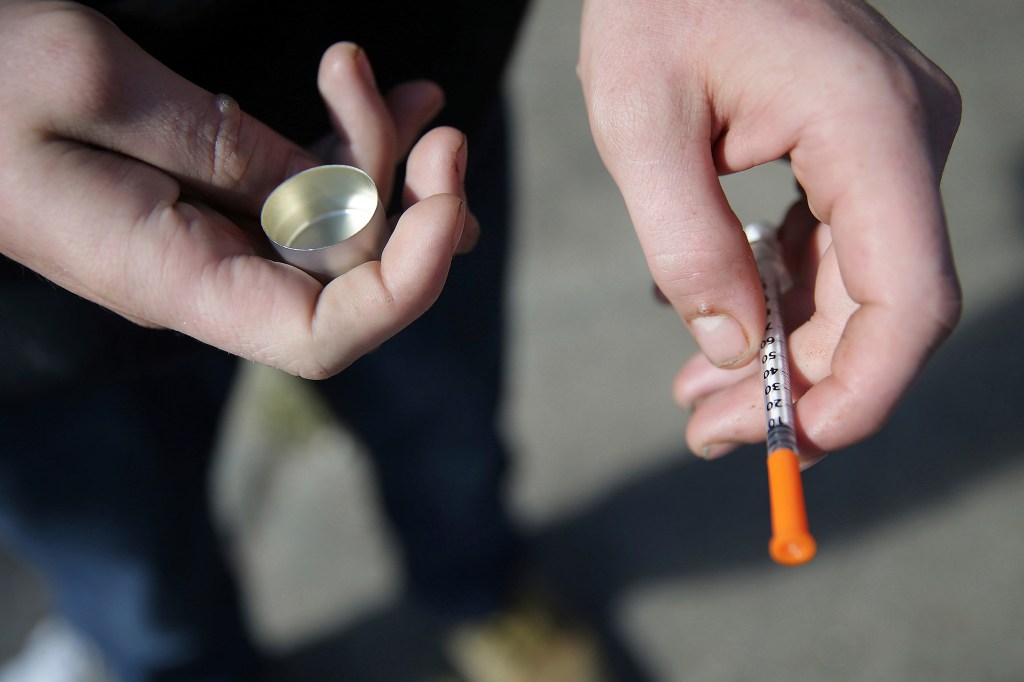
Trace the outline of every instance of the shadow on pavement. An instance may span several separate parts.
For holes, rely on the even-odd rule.
[[[343,680],[355,682],[448,682],[454,679],[443,654],[442,639],[445,629],[441,623],[409,604],[400,601],[365,615],[356,622],[338,631],[327,633],[317,640],[274,661],[266,676],[267,680],[295,682],[321,682],[327,680]]]
[[[1024,292],[1020,292],[958,331],[937,354],[884,431],[872,439],[832,457],[805,473],[805,487],[812,526],[822,551],[866,532],[898,515],[940,503],[949,491],[977,476],[1008,464],[1024,440],[1020,393],[1024,382],[1024,362],[1019,362],[1020,340],[1024,338]],[[603,640],[616,680],[639,682],[654,679],[616,634],[612,609],[623,593],[650,580],[682,580],[708,572],[767,565],[768,505],[762,448],[751,446],[719,461],[704,463],[682,453],[672,463],[623,482],[615,491],[573,516],[542,530],[535,540],[536,556],[543,578],[594,627]],[[289,657],[299,671],[330,672],[334,679],[371,680],[434,679],[420,673],[443,671],[439,625],[399,603],[381,610]]]
[[[953,490],[1012,462],[1024,441],[1024,363],[1021,359],[1024,336],[1024,291],[1019,291],[966,322],[936,354],[880,435],[831,457],[803,474],[811,526],[822,552],[869,531],[899,516],[941,503]],[[595,504],[540,531],[533,541],[535,558],[544,581],[600,635],[614,680],[625,682],[654,682],[654,678],[616,632],[614,606],[628,591],[647,582],[668,579],[682,581],[714,571],[771,566],[766,550],[770,531],[763,447],[745,448],[717,462],[699,462],[683,451],[666,459],[671,463],[628,480]],[[389,606],[287,657],[289,680],[340,679],[364,681],[447,679],[441,647],[442,625],[403,602]],[[1014,170],[1020,214],[1024,216],[1024,161]]]
[[[899,516],[941,503],[955,489],[1017,460],[1024,440],[1024,364],[1021,345],[1024,340],[1024,291],[1019,291],[970,319],[941,347],[880,435],[831,457],[803,474],[811,527],[822,552]],[[626,591],[651,580],[682,580],[712,571],[770,566],[766,548],[770,533],[763,447],[743,448],[722,460],[705,463],[681,453],[668,465],[624,482],[616,491],[588,509],[545,530],[537,541],[540,563],[560,590],[602,633],[617,681],[642,682],[653,679],[615,633],[614,608]],[[1022,161],[1014,170],[1020,215],[1024,216],[1024,165]]]
[[[939,352],[880,435],[834,456],[803,474],[811,527],[823,551],[898,515],[941,502],[950,491],[976,476],[1002,467],[1019,454],[1024,435],[1021,392],[1024,382],[1020,343],[1024,336],[1024,292],[1019,293],[956,334]],[[542,565],[601,630],[615,659],[618,680],[650,680],[615,639],[610,610],[624,590],[653,579],[681,579],[711,570],[767,564],[768,506],[762,447],[744,449],[716,462],[704,463],[680,457],[671,465],[626,482],[613,494],[586,511],[547,530],[538,541]]]

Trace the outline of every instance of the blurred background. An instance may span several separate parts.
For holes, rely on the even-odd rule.
[[[575,74],[579,2],[539,0],[532,11],[508,81],[515,124],[518,204],[506,429],[518,455],[510,492],[515,510],[535,540],[540,571],[597,631],[621,680],[1024,680],[1024,374],[1024,74],[1024,5],[1017,1],[883,0],[874,5],[958,83],[965,102],[963,122],[944,179],[948,215],[966,299],[964,318],[886,428],[870,441],[832,456],[805,474],[810,519],[820,554],[805,568],[779,568],[767,557],[768,515],[763,447],[745,448],[716,463],[700,462],[684,448],[685,415],[670,400],[671,378],[695,348],[672,312],[658,305],[622,202],[594,151]],[[330,657],[339,679],[402,679],[399,658],[410,664],[431,634],[402,615],[395,554],[373,496],[366,459],[344,429],[313,409],[304,423],[290,419],[312,400],[305,385],[278,373],[248,365],[239,382],[214,477],[218,511],[234,539],[252,621],[263,645],[284,657]],[[0,549],[0,661],[14,654],[47,610],[47,595],[29,570]],[[795,193],[786,167],[769,166],[724,180],[741,220],[778,220]]]

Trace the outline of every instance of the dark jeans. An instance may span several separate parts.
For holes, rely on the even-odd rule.
[[[233,359],[216,351],[196,347],[177,359],[134,372],[118,366],[119,377],[95,370],[138,351],[139,343],[124,341],[133,329],[107,339],[106,327],[122,325],[109,314],[51,287],[34,293],[34,304],[56,301],[73,313],[54,314],[41,328],[47,355],[34,384],[29,358],[36,321],[57,306],[18,312],[18,330],[0,331],[0,350],[11,364],[9,385],[0,380],[0,536],[38,568],[52,587],[57,607],[102,646],[122,680],[246,680],[254,657],[239,610],[236,588],[211,522],[207,494],[208,465],[219,414],[231,382]],[[501,483],[507,456],[495,423],[501,386],[508,192],[503,125],[497,122],[487,137],[471,141],[470,202],[484,229],[475,253],[457,259],[440,301],[421,320],[337,377],[319,384],[326,399],[372,450],[382,498],[403,549],[411,595],[454,616],[482,613],[499,604],[518,546],[503,505]],[[68,368],[88,368],[87,377],[61,382]],[[89,334],[72,324],[86,320]],[[145,339],[161,332],[137,332]]]
[[[401,541],[412,596],[441,612],[454,615],[479,615],[496,607],[519,547],[506,514],[501,484],[508,460],[505,445],[496,425],[502,389],[505,324],[504,289],[509,242],[509,175],[503,114],[499,108],[479,139],[470,140],[467,186],[470,208],[481,222],[481,237],[473,253],[455,259],[445,290],[436,304],[409,328],[331,380],[317,384],[335,412],[356,431],[372,451],[384,507]]]

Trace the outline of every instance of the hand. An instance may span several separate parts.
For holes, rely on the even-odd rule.
[[[334,374],[419,316],[439,295],[454,252],[473,238],[473,224],[468,231],[462,179],[466,161],[465,138],[453,129],[438,129],[423,137],[410,152],[403,196],[406,207],[379,262],[367,263],[323,286],[297,268],[262,257],[268,253],[257,218],[263,200],[282,179],[322,162],[244,113],[232,98],[203,91],[154,61],[100,15],[70,3],[9,2],[0,4],[0,158],[0,251],[56,283],[141,324],[174,329],[243,357],[315,379]],[[442,104],[439,88],[422,82],[400,86],[385,99],[377,92],[366,56],[353,45],[339,44],[326,51],[318,82],[338,135],[330,161],[361,166],[374,177],[386,198],[395,166]]]
[[[587,0],[584,8],[579,72],[599,153],[622,192],[656,284],[691,330],[704,354],[685,366],[674,387],[679,402],[696,407],[686,434],[695,453],[715,457],[742,443],[764,440],[765,427],[755,358],[765,322],[762,293],[750,250],[717,177],[787,156],[807,202],[786,217],[786,249],[803,286],[787,299],[798,426],[808,460],[866,437],[880,428],[928,357],[957,324],[961,302],[939,191],[939,180],[959,123],[960,99],[954,84],[871,8],[854,0],[724,0],[669,3],[644,0]]]

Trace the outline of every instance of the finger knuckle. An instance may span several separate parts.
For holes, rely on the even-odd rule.
[[[922,109],[925,99],[915,70],[902,54],[889,48],[877,48],[868,60],[869,68],[874,76],[873,81],[875,90],[881,98],[894,102],[906,110],[918,111]]]
[[[592,91],[589,104],[589,116],[594,135],[602,152],[620,157],[629,158],[631,150],[644,141],[644,134],[648,127],[644,123],[651,118],[651,109],[658,100],[656,93],[645,93],[637,82],[630,83],[614,80],[601,84]]]
[[[954,133],[959,126],[962,114],[962,97],[954,81],[936,65],[915,50],[908,54],[891,50],[880,50],[878,74],[882,96],[888,98],[921,122],[924,127],[948,130]]]
[[[613,92],[604,92],[594,95],[590,108],[590,117],[592,126],[596,134],[609,144],[613,148],[621,149],[635,133],[637,121],[640,117],[637,105],[631,100]]]
[[[106,19],[90,10],[68,3],[41,3],[29,7],[28,11],[4,18],[7,30],[3,31],[4,54],[12,59],[3,68],[3,80],[8,86],[8,93],[37,100],[41,104],[47,104],[51,98],[60,97],[60,114],[67,119],[76,119],[83,125],[88,125],[110,106],[123,86],[116,77],[114,66],[116,60],[111,45],[111,36],[117,30]],[[26,93],[23,79],[45,73],[47,87],[33,88]]]
[[[707,275],[707,261],[704,254],[696,250],[663,249],[652,252],[648,257],[648,264],[652,275],[657,283],[661,286],[676,289],[691,289]]]

